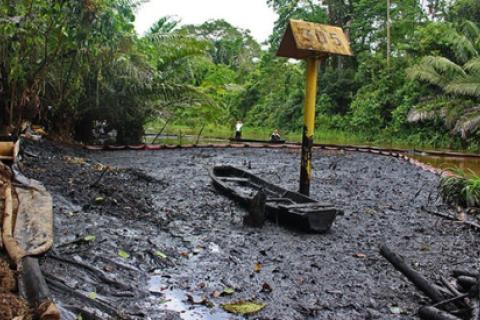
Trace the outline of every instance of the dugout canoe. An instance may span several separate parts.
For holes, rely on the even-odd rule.
[[[246,139],[241,139],[229,138],[229,141],[233,143],[254,143],[273,144],[283,144],[287,141],[283,140],[274,141],[270,140],[264,140]]]
[[[321,233],[329,230],[337,215],[344,213],[330,204],[319,202],[299,193],[290,191],[268,182],[249,172],[232,166],[214,166],[209,170],[209,174],[215,187],[224,194],[233,199],[244,206],[249,207],[255,196],[260,190],[266,195],[265,208],[265,215],[267,219],[292,227],[308,231]]]

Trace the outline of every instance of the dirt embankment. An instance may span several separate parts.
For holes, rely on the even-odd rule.
[[[25,300],[14,294],[17,290],[16,280],[14,271],[12,270],[4,257],[0,256],[0,319],[13,319],[16,317],[21,317],[22,320],[27,320],[31,319],[31,311],[28,305]]]
[[[217,149],[164,150],[159,152],[131,151],[91,153],[45,143],[28,145],[22,168],[27,175],[42,181],[55,197],[56,243],[54,250],[43,261],[42,267],[67,320],[81,313],[87,318],[190,319],[233,319],[219,308],[219,304],[244,299],[255,299],[268,305],[254,319],[413,319],[419,302],[426,301],[378,253],[379,245],[386,243],[413,262],[416,268],[432,279],[446,274],[452,265],[471,270],[479,257],[479,235],[457,224],[441,220],[426,213],[423,206],[447,213],[437,194],[438,177],[396,158],[348,152],[314,152],[313,198],[330,202],[344,210],[345,215],[338,218],[330,232],[324,235],[299,233],[268,222],[260,231],[242,226],[244,210],[228,199],[216,193],[210,184],[207,169],[214,164],[230,164],[247,167],[264,178],[292,190],[297,189],[299,155],[297,150]],[[227,288],[235,290],[233,294],[214,294]]]

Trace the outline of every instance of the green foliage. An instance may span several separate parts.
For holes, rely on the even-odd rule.
[[[448,15],[448,19],[451,21],[464,21],[462,20],[476,21],[476,22],[480,21],[480,3],[476,0],[458,0],[454,2]]]
[[[328,18],[324,7],[316,4],[311,0],[267,0],[267,3],[278,13],[278,18],[275,22],[274,29],[269,41],[271,50],[275,50],[278,47],[282,38],[289,20],[292,19],[297,19],[320,23],[327,23]]]
[[[273,128],[278,128],[292,138],[299,138],[302,129],[305,82],[304,62],[294,62],[276,57],[275,53],[289,19],[298,19],[341,26],[348,33],[355,56],[351,58],[332,56],[323,61],[319,73],[317,104],[317,138],[347,142],[349,133],[353,141],[382,143],[403,142],[419,145],[478,148],[480,117],[480,26],[470,21],[479,21],[480,6],[473,0],[455,0],[449,5],[443,0],[428,0],[428,9],[418,0],[397,0],[391,6],[392,53],[390,66],[386,62],[386,7],[384,2],[372,0],[345,1],[339,0],[312,1],[308,0],[267,0],[267,4],[279,15],[264,51],[247,30],[238,29],[225,20],[212,20],[199,25],[181,25],[181,21],[170,17],[161,17],[142,37],[136,34],[133,26],[135,10],[143,1],[121,0],[96,0],[47,2],[36,0],[7,0],[0,3],[0,119],[3,126],[18,127],[22,119],[32,119],[47,125],[51,133],[87,142],[92,142],[92,127],[95,120],[107,120],[111,129],[116,129],[118,143],[135,143],[140,141],[146,121],[169,120],[176,126],[195,134],[204,129],[205,134],[220,126],[222,135],[231,135],[230,127],[238,119],[244,120],[246,132],[254,136],[268,136]],[[423,121],[410,121],[419,117]]]
[[[437,115],[440,113],[448,127],[454,127],[454,131],[461,134],[464,139],[476,132],[480,124],[480,114],[475,105],[480,97],[480,61],[478,57],[480,52],[480,41],[480,31],[477,25],[471,22],[464,22],[456,29],[450,24],[446,24],[446,29],[444,46],[449,48],[453,55],[452,59],[441,56],[426,56],[421,59],[419,63],[413,66],[407,70],[408,77],[426,82],[441,89],[445,95],[452,95],[463,97],[464,103],[458,99],[453,99],[449,97],[445,97],[446,103],[438,103],[438,98],[434,99],[436,105],[442,106],[436,110]],[[473,97],[468,100],[464,97]]]
[[[465,208],[468,207],[480,207],[480,176],[469,170],[467,171],[457,168],[452,169],[455,175],[441,178],[440,188],[443,199],[448,203],[460,206]]]

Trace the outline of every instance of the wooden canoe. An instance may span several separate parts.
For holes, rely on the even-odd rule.
[[[255,143],[274,144],[283,144],[287,141],[283,140],[274,141],[270,140],[264,140],[246,139],[240,139],[230,138],[229,141],[233,143]]]
[[[245,207],[249,207],[257,192],[261,190],[266,195],[265,208],[265,215],[267,219],[292,227],[312,232],[325,232],[329,230],[337,215],[344,213],[329,204],[321,203],[299,193],[286,190],[280,187],[270,183],[258,177],[251,173],[235,167],[229,166],[214,166],[209,172],[213,185],[223,193],[238,202]]]

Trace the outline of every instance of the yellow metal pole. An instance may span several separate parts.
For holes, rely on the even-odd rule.
[[[312,150],[314,137],[315,119],[315,112],[317,88],[317,81],[319,60],[310,57],[307,61],[306,84],[305,109],[304,112],[304,124],[302,140],[301,173],[300,171],[300,193],[308,196],[310,192],[311,171],[312,167],[311,163],[312,157]]]

